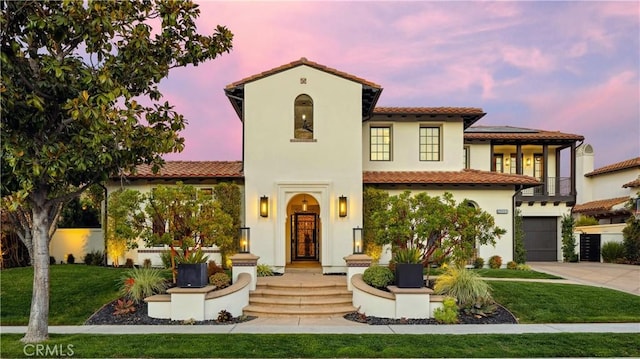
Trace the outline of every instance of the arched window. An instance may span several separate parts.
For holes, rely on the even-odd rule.
[[[313,101],[310,96],[303,94],[296,97],[294,104],[294,139],[313,139],[314,137],[313,133],[314,125]]]

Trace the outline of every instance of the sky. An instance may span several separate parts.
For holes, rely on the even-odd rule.
[[[166,160],[242,160],[241,123],[223,91],[228,84],[304,57],[311,61],[366,79],[384,87],[377,106],[422,107],[480,107],[487,113],[476,125],[503,125],[564,132],[581,135],[594,147],[595,168],[640,156],[640,1],[613,2],[511,1],[494,2],[424,1],[395,2],[390,1],[322,2],[296,1],[278,2],[198,1],[201,13],[197,23],[199,33],[211,34],[217,25],[225,25],[234,35],[232,51],[197,67],[174,69],[160,86],[165,98],[188,120],[183,153],[165,155]]]

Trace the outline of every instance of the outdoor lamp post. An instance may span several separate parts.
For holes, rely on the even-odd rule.
[[[363,229],[359,227],[355,228],[353,228],[353,254],[363,254],[364,250],[362,240],[362,233]]]
[[[248,227],[241,227],[239,230],[239,253],[249,253],[250,251],[250,228]]]

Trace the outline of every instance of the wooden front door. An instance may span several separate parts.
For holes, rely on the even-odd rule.
[[[292,260],[318,260],[318,230],[317,226],[318,218],[317,214],[313,213],[296,213],[292,215],[291,222],[292,227],[291,230]]]

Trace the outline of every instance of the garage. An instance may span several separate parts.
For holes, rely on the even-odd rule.
[[[557,217],[523,217],[523,228],[525,235],[524,243],[526,251],[526,257],[527,261],[557,261]]]

